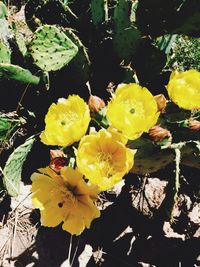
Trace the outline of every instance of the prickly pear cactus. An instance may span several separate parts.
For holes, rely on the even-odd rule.
[[[0,64],[0,78],[12,79],[15,80],[19,81],[23,83],[33,84],[38,85],[40,81],[40,78],[34,75],[32,75],[30,71],[19,66],[10,64]]]
[[[134,160],[134,166],[131,171],[131,172],[139,174],[145,174],[155,172],[163,168],[173,161],[174,157],[173,151],[169,149],[165,150],[162,150],[152,142],[149,140],[145,138],[142,137],[138,139],[138,140],[130,142],[129,145],[132,149],[137,149]]]
[[[9,25],[8,21],[4,18],[1,19],[0,17],[0,39],[4,41],[6,43],[8,43],[8,40],[11,36],[11,34],[9,30]]]
[[[90,9],[91,7],[91,18],[92,22],[96,27],[98,24],[105,23],[103,22],[108,21],[108,0],[91,0]]]
[[[133,173],[141,174],[145,174],[154,172],[159,170],[165,167],[171,163],[175,160],[176,150],[179,150],[180,156],[180,164],[200,169],[200,130],[192,130],[191,126],[191,122],[199,124],[200,118],[200,114],[198,110],[194,110],[192,111],[180,109],[180,108],[171,102],[168,102],[164,112],[160,114],[158,125],[152,128],[148,133],[144,134],[138,139],[134,141],[129,141],[129,147],[133,149],[137,149],[134,160],[135,160],[134,166],[132,170]],[[165,131],[165,136],[163,131],[161,134],[160,130]],[[161,135],[163,137],[160,139]]]
[[[5,4],[1,1],[0,2],[0,19],[2,19],[6,18],[7,14],[7,9]]]
[[[33,59],[34,63],[41,69],[44,71],[55,71],[60,69],[66,65],[75,57],[78,52],[78,46],[72,42],[60,29],[55,26],[45,25],[38,28],[34,34],[29,46],[28,50]]]
[[[11,54],[10,50],[7,46],[0,42],[0,64],[3,63],[10,63],[11,58]]]
[[[149,140],[144,138],[139,138],[139,139],[130,143],[129,146],[133,149],[137,149],[134,160],[134,166],[131,171],[131,172],[144,175],[148,173],[152,173],[164,168],[169,164],[173,162],[174,158],[175,158],[174,147],[180,147],[180,153],[181,157],[180,164],[200,169],[200,145],[198,141],[190,141],[182,143],[178,143],[166,149],[162,149],[158,146]]]
[[[7,118],[1,117],[1,113],[0,115],[0,142],[4,140],[5,139],[8,132],[11,128],[12,124],[11,126],[11,123]]]
[[[23,56],[25,56],[27,52],[27,49],[25,40],[24,36],[20,33],[17,32],[15,35],[15,40],[19,50]]]
[[[80,40],[73,31],[72,29],[66,28],[68,29],[63,29],[63,30],[66,35],[78,48],[78,52],[74,58],[70,61],[69,66],[71,69],[73,73],[74,77],[79,77],[80,81],[84,82],[85,83],[89,80],[90,70],[90,65],[91,65],[90,61],[89,56],[85,47]]]
[[[34,31],[40,26],[44,24],[57,24],[61,26],[68,26],[68,22],[69,18],[74,16],[67,4],[67,1],[57,0],[28,0],[25,7],[25,13],[26,21],[30,29]]]
[[[131,21],[131,15],[132,17],[134,16],[130,13],[135,11],[132,7],[133,3],[133,1],[129,0],[119,0],[115,8],[113,22],[114,20],[114,28],[113,43],[114,49],[116,52],[120,60],[125,60],[125,62],[129,63],[129,62],[133,56],[136,51],[137,46],[138,46],[141,39],[140,33]]]
[[[200,11],[199,1],[192,1],[178,0],[180,1],[168,0],[169,1],[161,0],[157,1],[151,0],[146,1],[142,0],[138,2],[138,6],[136,14],[137,22],[140,31],[145,35],[150,35],[154,37],[160,36],[164,34],[171,33],[187,34],[195,36],[199,36]]]
[[[198,141],[194,142],[189,142],[183,147],[182,152],[182,158],[181,160],[182,164],[183,164],[190,167],[194,167],[200,169],[200,142]]]

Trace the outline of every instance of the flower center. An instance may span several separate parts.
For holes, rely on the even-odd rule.
[[[74,204],[76,200],[76,198],[74,194],[72,193],[74,192],[68,191],[67,190],[64,197],[65,201],[66,202],[70,204]]]
[[[66,112],[68,113],[63,113],[60,119],[60,124],[63,126],[68,125],[68,126],[73,124],[78,118],[78,117],[77,113],[70,111]]]
[[[97,155],[97,164],[102,171],[103,171],[106,176],[106,177],[110,178],[112,176],[113,172],[112,160],[112,156],[108,153],[102,152],[98,152]]]
[[[133,100],[128,99],[128,100],[123,101],[123,103],[125,107],[125,109],[129,111],[130,113],[134,115],[134,114],[138,114],[142,115],[144,112],[143,104],[139,101]]]
[[[64,203],[68,206],[73,206],[76,202],[76,197],[74,193],[69,188],[65,188],[63,191],[62,189],[61,200],[58,204],[58,207],[62,208]]]

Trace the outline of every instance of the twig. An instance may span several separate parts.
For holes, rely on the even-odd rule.
[[[11,247],[11,256],[10,254],[11,257],[10,258],[14,257],[13,256],[15,242],[17,229],[18,217],[18,213],[16,210],[15,217],[15,222],[13,228],[13,237]]]
[[[32,194],[32,192],[31,192],[27,194],[18,204],[10,213],[9,215],[11,216],[13,213],[14,212],[15,212],[18,207],[26,200],[26,198]]]

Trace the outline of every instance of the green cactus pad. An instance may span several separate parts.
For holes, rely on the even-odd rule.
[[[34,75],[32,75],[30,71],[19,66],[10,64],[0,64],[0,78],[13,79],[24,83],[33,84],[39,84],[40,80],[40,78]]]
[[[24,36],[20,33],[18,31],[15,35],[15,40],[19,50],[23,56],[25,56],[27,52],[27,49]]]
[[[10,37],[11,35],[9,29],[9,25],[7,20],[3,18],[1,19],[0,17],[0,40],[2,40],[6,42],[7,42],[7,41]]]
[[[78,47],[58,28],[55,26],[45,25],[38,28],[34,34],[33,38],[29,45],[29,52],[33,59],[35,64],[41,69],[45,71],[55,71],[60,69],[69,63],[76,55],[78,51]]]
[[[84,82],[85,83],[87,82],[89,78],[90,66],[90,60],[86,49],[80,40],[76,35],[71,29],[65,29],[64,32],[69,39],[78,47],[79,51],[70,63],[69,66],[71,69],[74,75],[74,76],[79,77],[80,81]]]
[[[8,132],[11,128],[11,126],[12,126],[10,121],[6,118],[0,116],[0,143],[3,139],[4,141],[6,137],[8,133]]]
[[[165,1],[167,0],[158,0],[160,1],[150,0],[147,1],[143,0],[138,1],[138,5],[136,13],[137,19],[137,24],[141,32],[145,35],[150,35],[153,37],[157,37],[169,33],[187,34],[195,37],[199,37],[200,12],[200,6],[199,1],[191,1],[181,0],[177,1],[171,0]]]
[[[96,26],[101,23],[108,20],[108,5],[107,0],[91,0],[90,9],[91,7],[91,17],[92,23]]]
[[[114,13],[114,30],[113,43],[114,49],[118,55],[119,59],[121,60],[125,60],[126,63],[129,63],[136,51],[136,49],[141,39],[140,33],[131,21],[131,11],[133,12],[132,6],[133,4],[131,0],[119,0],[115,8]]]
[[[35,136],[31,136],[21,145],[17,147],[9,157],[4,168],[2,172],[3,174],[3,182],[5,187],[7,191],[10,196],[17,196],[20,192],[20,184],[22,171],[23,165],[27,157],[27,156],[31,149],[35,141]]]
[[[172,46],[176,39],[177,35],[175,34],[166,34],[168,35],[164,35],[160,37],[156,38],[155,42],[154,42],[156,47],[160,49],[160,50],[166,52],[164,53],[169,54],[171,50]]]
[[[6,17],[7,15],[7,9],[5,4],[1,1],[0,2],[0,19],[2,19]]]
[[[155,172],[167,166],[169,163],[173,162],[174,156],[173,150],[168,149],[162,150],[152,142],[149,140],[145,138],[142,137],[134,141],[129,141],[128,146],[132,149],[137,149],[137,151],[134,158],[134,165],[132,169],[131,168],[131,172],[139,174],[146,174],[150,173]]]
[[[181,153],[182,156],[181,163],[187,166],[194,167],[200,169],[200,141],[192,141],[190,142],[186,142],[186,145],[182,148]]]
[[[0,42],[0,64],[3,63],[10,63],[11,59],[11,54],[10,50],[7,46]]]
[[[28,0],[26,3],[25,8],[25,12],[26,22],[30,29],[34,31],[40,26],[45,24],[65,26],[69,26],[69,22],[71,18],[77,17],[73,13],[69,7],[69,4],[74,1],[56,0]]]

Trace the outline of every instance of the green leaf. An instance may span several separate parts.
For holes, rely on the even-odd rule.
[[[16,148],[12,154],[10,155],[2,172],[3,174],[3,182],[5,187],[7,191],[10,196],[16,196],[19,194],[19,190],[21,178],[21,176],[23,164],[26,159],[28,154],[32,147],[35,140],[35,136],[32,136],[26,140],[25,143]]]

